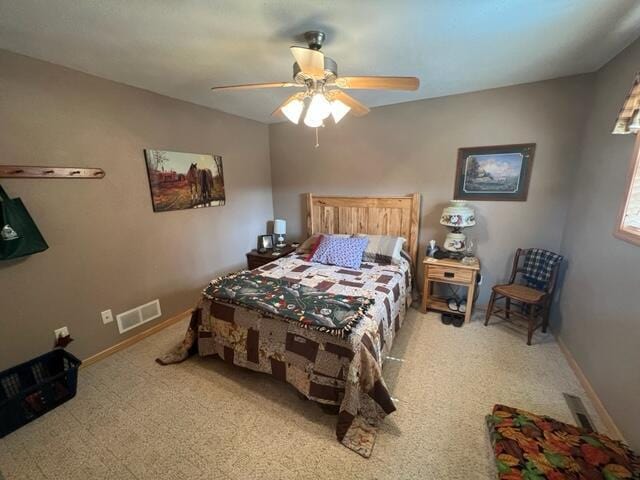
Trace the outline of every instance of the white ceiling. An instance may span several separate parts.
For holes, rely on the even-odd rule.
[[[110,79],[260,121],[271,122],[270,113],[289,95],[286,89],[245,92],[210,92],[209,87],[216,85],[290,80],[293,60],[287,47],[301,43],[298,36],[306,30],[321,29],[329,34],[323,51],[336,60],[342,75],[416,75],[422,80],[418,92],[356,91],[353,95],[371,107],[595,71],[640,35],[640,2],[633,0],[180,0],[0,0],[0,47]]]

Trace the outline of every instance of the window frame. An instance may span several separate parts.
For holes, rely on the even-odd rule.
[[[640,228],[632,227],[626,227],[623,225],[625,214],[630,201],[631,191],[634,181],[640,182],[640,132],[636,136],[636,140],[627,176],[627,183],[622,201],[619,210],[614,236],[629,243],[640,246]]]

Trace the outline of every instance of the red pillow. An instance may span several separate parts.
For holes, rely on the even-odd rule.
[[[316,241],[311,248],[311,249],[309,253],[305,258],[306,261],[310,261],[311,259],[314,255],[320,244],[323,238],[323,235],[319,235]]]

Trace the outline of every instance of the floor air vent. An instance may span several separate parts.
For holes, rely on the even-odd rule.
[[[596,430],[591,420],[581,399],[577,396],[565,393],[563,393],[565,400],[568,405],[571,412],[575,420],[579,426],[585,429],[596,432]]]
[[[159,301],[157,299],[153,301],[117,315],[116,318],[120,334],[123,333],[145,323],[161,316],[161,311]]]

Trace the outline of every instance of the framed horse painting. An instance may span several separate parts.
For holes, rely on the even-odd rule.
[[[158,212],[215,206],[223,206],[225,202],[225,195],[222,160],[221,156],[206,154],[185,153],[159,150],[145,149],[145,156],[154,212]]]

